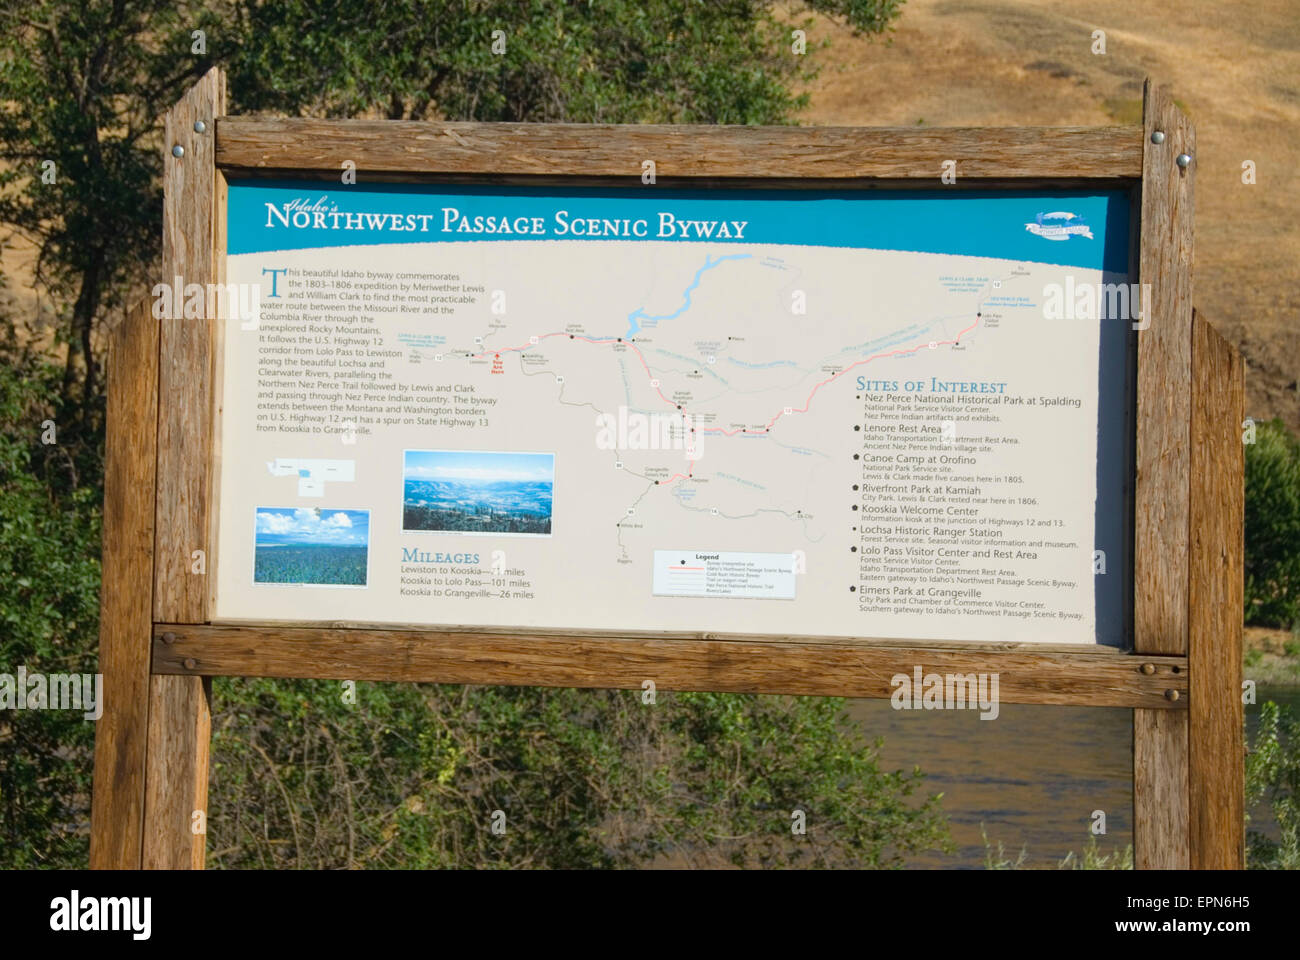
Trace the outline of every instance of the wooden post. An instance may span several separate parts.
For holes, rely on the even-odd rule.
[[[103,713],[96,725],[89,866],[96,869],[131,869],[140,867],[145,804],[146,754],[152,639],[152,607],[157,408],[158,328],[146,299],[141,301],[112,333],[109,346],[100,629],[99,672],[104,676]]]
[[[1187,655],[1188,649],[1189,507],[1192,356],[1192,311],[1190,273],[1193,245],[1194,131],[1167,91],[1147,82],[1145,91],[1139,282],[1150,287],[1150,310],[1138,340],[1136,487],[1135,491],[1134,646],[1136,653]],[[1134,861],[1139,868],[1186,869],[1189,865],[1188,713],[1135,709],[1134,714]],[[1182,169],[1175,160],[1181,154],[1191,155],[1193,162]]]
[[[206,832],[196,832],[195,811],[202,811],[204,827],[206,823],[210,734],[210,678],[153,675],[149,684],[148,763],[146,783],[146,817],[143,841],[142,866],[147,869],[203,869]]]
[[[1244,712],[1241,691],[1244,588],[1244,450],[1241,433],[1244,411],[1243,359],[1198,313],[1194,316],[1191,457],[1191,542],[1189,596],[1189,742],[1190,866],[1199,869],[1240,869],[1244,867]]]
[[[161,320],[159,339],[159,396],[154,617],[165,622],[200,623],[207,619],[210,537],[214,375],[217,321],[205,308],[203,320],[178,316]],[[150,681],[142,865],[149,868],[202,868],[205,834],[192,830],[196,810],[206,819],[211,684],[200,677],[153,676]],[[207,285],[221,280],[217,196],[219,180],[215,165],[215,120],[225,112],[225,76],[214,67],[167,114],[164,139],[163,282]]]
[[[195,551],[208,551],[211,493],[210,456],[213,428],[213,369],[217,325],[204,308],[204,318],[186,318],[181,310],[161,320],[160,341],[157,506],[154,617],[157,622],[200,623],[207,619],[207,576],[194,573]],[[214,67],[186,94],[166,116],[164,145],[163,283],[205,284],[218,282],[223,251],[216,250],[216,217],[215,118],[225,111],[225,75]]]

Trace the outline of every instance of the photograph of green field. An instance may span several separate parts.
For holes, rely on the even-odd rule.
[[[325,508],[257,508],[254,582],[260,584],[285,584],[331,586],[366,586],[368,581],[369,512],[362,510],[336,510]]]

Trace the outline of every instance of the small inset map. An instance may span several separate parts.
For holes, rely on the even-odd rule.
[[[326,482],[353,482],[355,478],[355,462],[350,460],[311,459],[295,458],[278,458],[266,464],[270,474],[277,477],[290,476],[298,476],[298,497],[324,497]]]

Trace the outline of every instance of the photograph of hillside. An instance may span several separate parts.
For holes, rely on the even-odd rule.
[[[427,451],[407,450],[404,455],[403,531],[535,536],[551,535],[554,454],[462,451]]]
[[[344,586],[367,586],[368,576],[369,510],[334,510],[326,508],[257,508],[254,583]]]

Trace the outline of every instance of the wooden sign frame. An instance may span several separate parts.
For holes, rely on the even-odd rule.
[[[106,709],[97,727],[90,865],[101,868],[202,868],[205,842],[195,814],[206,809],[212,675],[637,688],[649,677],[662,689],[888,698],[891,677],[920,663],[942,673],[997,672],[1005,702],[1126,707],[1134,710],[1134,838],[1138,867],[1230,868],[1243,866],[1241,643],[1243,591],[1243,371],[1239,355],[1191,307],[1194,132],[1167,92],[1146,84],[1142,128],[800,128],[615,126],[255,119],[226,116],[225,77],[215,68],[193,87],[166,117],[162,276],[200,284],[224,282],[226,178],[271,175],[336,178],[345,158],[368,180],[639,185],[640,157],[654,158],[661,185],[878,188],[934,186],[944,160],[957,160],[960,188],[1125,188],[1135,197],[1134,258],[1141,282],[1152,284],[1152,315],[1137,344],[1132,650],[1013,644],[976,644],[647,633],[632,635],[326,625],[218,626],[209,621],[214,504],[220,339],[216,321],[154,319],[143,303],[113,332],[109,383],[100,660]]]

